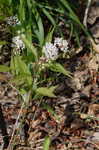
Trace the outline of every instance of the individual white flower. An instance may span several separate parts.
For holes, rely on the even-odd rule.
[[[6,21],[8,25],[13,26],[20,24],[20,22],[17,16],[17,15],[13,16],[8,17]]]
[[[23,42],[20,38],[20,36],[16,36],[12,38],[12,42],[11,47],[18,49],[22,49],[21,50],[25,48],[25,46]]]
[[[55,46],[58,47],[61,51],[66,52],[68,48],[68,44],[67,40],[63,40],[62,38],[57,38],[59,37],[55,38],[54,43]]]
[[[54,45],[51,43],[45,43],[47,44],[43,47],[43,51],[44,53],[46,58],[49,60],[49,59],[54,60],[58,57],[58,48]]]

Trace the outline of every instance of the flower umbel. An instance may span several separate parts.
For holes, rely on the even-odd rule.
[[[54,45],[51,43],[46,43],[46,44],[43,49],[45,56],[47,59],[55,60],[58,56],[58,48]]]
[[[43,48],[43,51],[45,55],[45,57],[49,60],[53,60],[57,59],[60,51],[65,52],[67,52],[68,48],[68,42],[67,41],[62,39],[63,38],[57,38],[59,37],[55,38],[54,43],[54,44],[49,42],[48,44],[47,42]]]

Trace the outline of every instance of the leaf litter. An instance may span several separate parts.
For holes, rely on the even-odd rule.
[[[93,149],[98,149],[99,145],[99,118],[99,81],[97,67],[93,70],[93,67],[88,67],[90,62],[88,60],[88,64],[84,64],[85,69],[81,70],[81,68],[74,71],[74,78],[70,80],[66,78],[63,82],[64,87],[63,89],[56,89],[57,98],[44,98],[42,102],[38,105],[38,101],[31,101],[28,108],[23,110],[22,115],[26,115],[24,121],[19,130],[17,127],[14,138],[12,142],[14,142],[14,149],[35,149],[39,150],[43,149],[43,145],[45,136],[49,136],[51,139],[51,149],[63,150],[70,149],[84,149],[82,150],[90,149],[95,150]],[[1,100],[3,117],[6,123],[6,135],[2,135],[3,127],[1,130],[1,134],[0,139],[2,139],[1,144],[7,142],[3,138],[3,136],[8,136],[10,141],[13,130],[14,125],[20,110],[20,104],[14,93],[13,89],[9,88],[4,80],[2,84],[3,92],[1,98],[3,97],[3,101]],[[43,103],[46,104],[54,110],[55,114],[43,107]],[[84,54],[81,59],[81,62],[86,57],[90,58]],[[72,88],[72,92],[68,92],[66,91]],[[60,90],[61,90],[61,94],[59,96]],[[68,67],[72,67],[69,64]],[[13,101],[14,98],[14,103]],[[56,118],[55,116],[56,113]]]

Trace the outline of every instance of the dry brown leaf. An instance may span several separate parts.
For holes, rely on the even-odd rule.
[[[99,104],[90,104],[89,106],[88,115],[95,115],[95,116],[99,115]]]
[[[35,128],[38,124],[39,126],[40,121],[41,120],[33,120],[31,126],[33,127],[31,128]]]
[[[7,81],[8,79],[8,77],[3,74],[0,74],[0,81]]]
[[[88,97],[90,96],[91,85],[88,85],[84,87],[82,91],[82,93]]]

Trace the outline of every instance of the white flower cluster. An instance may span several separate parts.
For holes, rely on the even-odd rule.
[[[58,56],[58,48],[54,45],[51,43],[46,43],[46,44],[43,49],[45,56],[48,60],[50,59],[55,60]]]
[[[13,48],[15,56],[17,54],[20,54],[21,50],[25,48],[25,45],[22,40],[21,40],[19,35],[16,36],[15,35],[12,39],[12,42],[11,47]],[[17,15],[13,16],[8,17],[6,21],[8,25],[13,26],[20,25],[20,22],[17,16]],[[17,31],[18,34],[21,32]]]
[[[19,22],[17,15],[13,16],[8,17],[6,21],[8,25],[13,26],[20,24],[20,20]]]
[[[63,38],[55,38],[54,43],[55,44],[49,43],[51,42],[47,43],[46,44],[43,48],[43,52],[44,52],[46,58],[49,60],[49,59],[54,60],[58,58],[59,52],[59,51],[66,52],[68,49],[68,42],[67,41],[62,39]]]
[[[20,36],[16,36],[12,38],[12,42],[11,47],[16,49],[17,50],[21,50],[25,48],[25,46],[23,42],[20,38]]]
[[[55,46],[58,47],[61,51],[66,52],[68,48],[68,44],[67,40],[63,40],[62,38],[57,38],[59,37],[55,38],[54,43]]]

